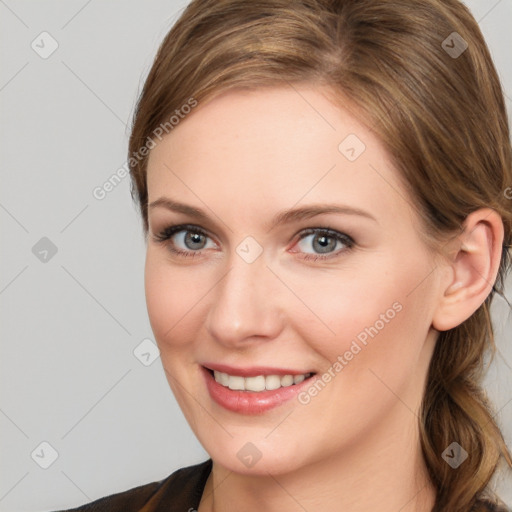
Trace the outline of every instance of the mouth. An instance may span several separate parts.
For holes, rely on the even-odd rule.
[[[278,374],[262,374],[246,377],[239,375],[234,375],[204,367],[217,383],[234,391],[257,392],[270,391],[299,384],[315,375],[315,373],[311,372],[299,374],[294,374],[290,373],[282,375]]]
[[[206,387],[211,399],[217,404],[229,411],[241,414],[250,415],[262,414],[269,410],[293,401],[301,391],[315,380],[316,372],[298,373],[290,370],[253,368],[249,369],[230,369],[229,373],[220,369],[218,364],[215,369],[201,365],[200,369],[205,381]],[[247,375],[239,375],[243,372]]]

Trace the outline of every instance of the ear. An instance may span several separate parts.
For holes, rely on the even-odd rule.
[[[433,316],[432,325],[437,331],[446,331],[459,325],[471,316],[483,303],[491,291],[497,276],[503,248],[504,229],[502,220],[498,213],[488,208],[482,208],[470,214],[464,222],[462,233],[450,244],[447,254],[445,278],[441,282],[439,301]]]

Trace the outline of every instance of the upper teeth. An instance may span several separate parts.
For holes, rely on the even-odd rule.
[[[233,390],[252,391],[257,392],[267,390],[274,390],[281,387],[285,387],[302,382],[303,380],[311,375],[310,373],[298,375],[286,375],[282,376],[276,375],[262,375],[251,377],[234,376],[218,371],[214,371],[214,379],[220,384]]]

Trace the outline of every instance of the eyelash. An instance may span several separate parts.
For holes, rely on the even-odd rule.
[[[355,245],[353,238],[346,234],[327,228],[307,228],[300,232],[300,236],[297,243],[311,234],[324,235],[342,243],[346,247],[327,255],[303,253],[301,258],[308,261],[326,260],[338,256],[343,252],[344,253],[353,249]],[[193,258],[202,254],[203,250],[193,251],[186,251],[174,248],[171,243],[166,243],[176,234],[182,231],[186,231],[201,235],[208,238],[211,238],[205,231],[197,226],[188,224],[172,225],[165,228],[157,234],[153,235],[154,242],[166,244],[171,252],[181,257],[189,257]]]

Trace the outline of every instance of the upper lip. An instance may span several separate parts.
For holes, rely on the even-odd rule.
[[[242,368],[223,364],[209,363],[204,363],[203,366],[207,369],[222,372],[234,376],[250,377],[262,375],[301,375],[315,372],[305,371],[306,372],[290,369],[262,366],[254,366]]]

